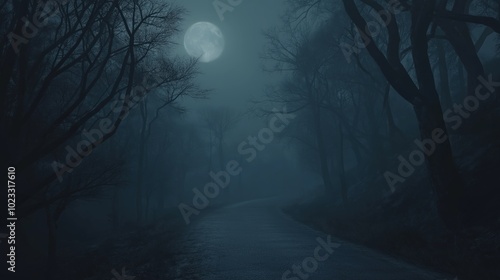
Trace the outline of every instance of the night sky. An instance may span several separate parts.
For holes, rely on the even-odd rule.
[[[186,8],[188,12],[183,23],[184,30],[194,23],[201,21],[208,21],[218,26],[224,35],[226,43],[225,49],[220,58],[212,62],[199,64],[202,74],[198,78],[201,85],[206,88],[213,90],[209,100],[200,102],[189,102],[190,106],[207,106],[205,104],[226,105],[238,108],[244,108],[248,105],[247,101],[261,97],[266,85],[274,81],[271,74],[262,71],[262,61],[259,57],[265,46],[265,41],[261,33],[278,23],[280,14],[284,11],[284,0],[274,1],[257,0],[251,1],[244,1],[231,12],[224,13],[224,20],[221,21],[215,8],[211,1],[187,0],[178,3]],[[181,43],[185,32],[181,32]],[[182,48],[179,52],[185,52]]]

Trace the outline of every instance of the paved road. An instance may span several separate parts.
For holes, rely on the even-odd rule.
[[[288,218],[279,210],[284,201],[275,198],[252,201],[231,206],[197,217],[198,222],[190,225],[182,243],[182,252],[178,257],[181,265],[178,271],[179,279],[228,280],[243,280],[280,279],[299,280],[303,279],[322,280],[421,280],[453,279],[448,277],[424,270],[366,248],[335,239],[328,240],[327,234],[312,229]]]

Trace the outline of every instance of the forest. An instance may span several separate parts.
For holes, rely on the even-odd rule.
[[[0,159],[4,180],[2,227],[0,231],[1,279],[103,279],[126,280],[195,279],[417,279],[500,279],[500,97],[500,2],[496,0],[208,0],[0,0]]]

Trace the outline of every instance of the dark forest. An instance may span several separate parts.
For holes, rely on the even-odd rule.
[[[500,97],[500,2],[496,0],[109,0],[0,0],[0,159],[3,182],[1,200],[0,255],[2,279],[225,280],[316,280],[402,280],[500,280]]]

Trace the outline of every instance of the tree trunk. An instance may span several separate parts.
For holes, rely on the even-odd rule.
[[[224,162],[224,151],[223,149],[224,137],[221,135],[219,139],[218,147],[219,159],[219,164],[220,170],[224,170],[225,169]]]
[[[411,30],[412,54],[419,86],[419,90],[424,102],[419,105],[414,105],[415,110],[419,125],[422,141],[431,141],[435,147],[433,152],[427,152],[426,161],[437,199],[437,205],[439,213],[444,223],[451,229],[456,229],[461,226],[460,213],[460,209],[463,192],[463,185],[460,179],[459,173],[453,159],[452,151],[446,126],[443,117],[443,113],[435,83],[428,53],[428,48],[427,31],[433,16],[431,12],[433,8],[432,1],[417,2],[412,8],[412,16],[413,22]],[[434,143],[436,131],[443,133],[446,137],[442,143]]]
[[[434,132],[439,128],[446,137],[446,127],[443,118],[443,114],[435,84],[432,68],[429,61],[427,32],[434,17],[435,0],[412,1],[411,14],[411,32],[412,54],[419,87],[415,85],[408,73],[401,64],[398,52],[392,52],[386,58],[376,44],[368,44],[366,48],[394,89],[404,98],[413,105],[419,125],[422,140],[435,139]],[[441,218],[446,226],[453,230],[461,227],[460,212],[464,187],[459,178],[459,174],[454,162],[449,137],[444,141],[440,144],[435,144],[434,151],[427,154],[426,161],[437,199],[437,206]],[[359,30],[366,30],[368,24],[361,14],[355,1],[342,0],[347,13]],[[397,21],[393,20],[388,26],[389,45],[399,51],[400,33]],[[464,53],[465,49],[456,48],[457,54],[460,50],[459,56],[463,59],[463,63],[468,65],[467,69],[481,71],[480,67],[476,67],[474,57],[467,60]],[[445,30],[447,36],[457,36],[457,30]],[[373,41],[373,37],[368,33],[367,38]],[[455,38],[455,48],[459,39]],[[447,24],[443,24],[444,28],[450,27]]]
[[[433,184],[433,188],[437,198],[437,205],[440,216],[445,224],[451,229],[457,229],[461,226],[460,211],[463,197],[464,189],[463,183],[460,178],[460,175],[454,161],[450,142],[448,137],[442,144],[435,144],[435,151],[426,157],[426,161],[429,173]],[[422,141],[426,140],[433,139],[433,131],[440,129],[446,133],[446,127],[440,110],[436,112],[429,108],[423,107],[415,107],[415,111],[417,116]]]
[[[209,137],[209,168],[208,172],[212,171],[213,154],[213,145],[212,130],[210,130]]]
[[[112,203],[111,216],[111,220],[113,232],[114,230],[115,232],[118,228],[118,204],[119,199],[118,188],[116,187],[114,187],[113,192]]]
[[[438,41],[437,44],[438,57],[439,61],[440,87],[440,95],[442,107],[446,110],[451,108],[453,103],[452,99],[451,94],[449,83],[448,66],[446,58],[446,52],[442,41]]]
[[[328,159],[326,151],[325,143],[323,137],[321,118],[321,112],[319,106],[314,106],[317,107],[313,109],[314,120],[315,124],[316,138],[320,163],[321,170],[321,174],[326,192],[329,196],[333,194],[333,186],[330,175],[328,164]]]
[[[344,155],[344,138],[342,125],[340,121],[338,122],[339,144],[339,161],[338,165],[339,169],[339,178],[341,193],[342,200],[344,204],[347,203],[348,199],[347,193],[348,191],[348,186],[346,180],[345,168]]]
[[[159,212],[163,212],[165,203],[165,185],[164,183],[160,183],[159,186],[159,194],[157,198],[157,208]],[[179,201],[182,201],[181,197],[179,197]]]
[[[462,100],[463,99],[466,97],[467,86],[466,81],[466,77],[463,64],[462,63],[458,57],[457,62],[458,69],[457,72],[458,79],[457,79],[459,87],[459,96]]]
[[[386,114],[387,129],[392,150],[397,153],[401,147],[407,143],[407,138],[401,130],[397,126],[395,122],[390,103],[390,92],[391,88],[390,83],[388,83],[385,90],[384,101],[384,110]]]
[[[140,138],[139,149],[139,155],[138,166],[137,170],[138,174],[137,173],[138,178],[136,188],[136,207],[137,223],[140,224],[142,223],[143,213],[143,185],[145,168],[144,168],[146,148],[147,132],[147,110],[145,107],[146,101],[144,101],[139,105],[141,106],[142,126]]]
[[[478,84],[479,84],[478,77],[484,75],[484,69],[482,64],[476,51],[476,47],[473,41],[472,41],[470,32],[466,22],[458,21],[452,21],[445,19],[443,20],[437,20],[437,22],[441,28],[445,33],[446,37],[460,59],[467,72],[467,91],[466,95],[473,95]],[[460,14],[466,13],[468,11],[470,3],[466,3],[466,1],[455,1],[452,11]],[[444,0],[442,5],[445,5]]]
[[[144,213],[143,218],[144,216],[144,220],[147,224],[148,219],[150,203],[150,198],[151,196],[149,192],[147,192],[145,198],[144,209]]]
[[[369,141],[368,141],[370,149],[372,152],[371,163],[371,167],[373,171],[380,172],[385,172],[387,164],[386,163],[386,156],[384,146],[381,140],[379,132],[379,126],[376,115],[374,111],[374,104],[375,102],[373,96],[368,97],[368,95],[364,102],[365,112],[367,116]]]
[[[5,109],[7,98],[8,86],[14,72],[18,57],[14,49],[10,44],[6,44],[6,49],[4,54],[1,58],[0,65],[0,110],[4,111]],[[22,34],[22,28],[24,25],[21,20],[24,16],[28,15],[30,2],[32,2],[28,0],[21,1],[14,1],[14,16],[12,17],[12,21],[9,26],[9,30],[13,30],[13,33],[18,34]]]
[[[50,205],[47,205],[45,211],[46,209],[46,216],[48,231],[48,253],[47,262],[46,279],[49,280],[53,279],[54,273],[56,269],[57,263],[57,222],[54,217],[50,208]]]

